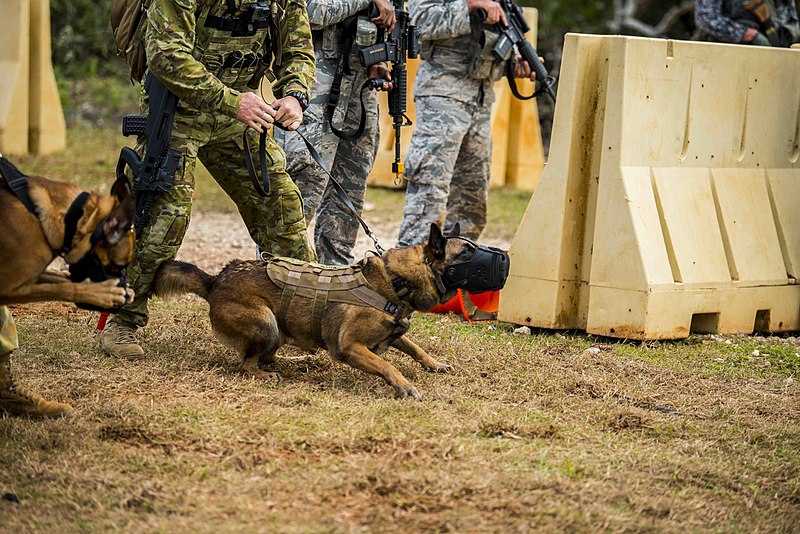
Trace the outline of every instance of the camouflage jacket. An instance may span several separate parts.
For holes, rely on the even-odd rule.
[[[741,43],[743,37],[748,28],[759,28],[758,24],[744,7],[744,0],[696,0],[695,13],[695,22],[698,28],[708,36],[715,40],[732,43]],[[786,28],[796,41],[800,34],[796,4],[794,0],[768,0],[767,3],[769,7],[771,16],[776,26]]]
[[[243,90],[257,68],[257,59],[272,60],[272,48],[264,45],[269,39],[269,28],[260,29],[252,36],[233,37],[231,33],[206,26],[208,17],[220,17],[227,14],[228,5],[226,0],[153,0],[150,5],[144,35],[149,69],[186,105],[201,111],[235,116]],[[309,24],[304,0],[283,0],[278,2],[280,15],[278,32],[280,56],[273,59],[272,68],[277,79],[273,85],[273,93],[279,97],[290,91],[299,91],[309,95],[315,76],[315,65]],[[241,15],[251,2],[244,0],[235,0]]]
[[[339,45],[343,28],[338,24],[359,12],[368,8],[371,0],[309,0],[307,9],[311,28],[315,35],[314,42],[315,55],[319,58],[331,59],[337,58],[340,52]]]
[[[474,79],[468,75],[469,52],[473,39],[472,25],[465,0],[409,0],[409,10],[411,21],[416,27],[420,35],[422,60],[417,73],[414,91],[415,96],[443,96],[470,103],[490,104],[494,99],[491,81]]]

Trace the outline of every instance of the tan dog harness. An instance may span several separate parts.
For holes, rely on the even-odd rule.
[[[281,303],[276,316],[278,323],[282,330],[287,331],[285,322],[290,304],[296,296],[314,301],[311,311],[313,335],[317,343],[323,346],[322,333],[322,323],[324,308],[328,302],[336,302],[377,309],[392,317],[398,323],[410,314],[412,308],[406,303],[396,303],[384,297],[371,287],[362,272],[363,262],[349,266],[330,266],[288,258],[272,258],[267,263],[267,273],[271,281],[282,289]]]

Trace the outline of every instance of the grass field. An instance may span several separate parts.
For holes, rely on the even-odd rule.
[[[62,422],[0,418],[0,532],[304,532],[680,532],[797,532],[800,519],[800,343],[794,337],[694,336],[685,341],[635,343],[597,338],[574,332],[537,331],[519,336],[509,324],[465,323],[455,316],[415,315],[410,336],[435,357],[456,367],[453,375],[426,374],[411,360],[392,351],[386,357],[422,392],[424,401],[396,401],[382,380],[334,362],[322,351],[313,356],[284,350],[277,366],[285,381],[273,385],[236,375],[237,357],[212,338],[204,301],[190,298],[153,304],[151,325],[140,332],[148,357],[137,363],[104,357],[93,332],[96,315],[57,303],[14,307],[22,345],[14,360],[17,378],[32,389],[75,406],[76,416]],[[52,157],[16,159],[22,169],[93,186],[109,182],[121,140],[107,131],[71,130],[69,152]],[[490,225],[493,233],[510,234],[523,214],[528,196],[509,191],[493,192]],[[370,190],[368,199],[383,218],[399,216],[402,193]],[[208,178],[198,184],[197,210],[226,210],[227,201]]]

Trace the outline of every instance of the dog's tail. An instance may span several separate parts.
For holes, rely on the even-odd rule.
[[[153,290],[156,295],[163,298],[167,298],[188,293],[194,293],[202,298],[207,299],[210,288],[216,278],[192,264],[174,260],[163,263],[156,273],[153,285]]]

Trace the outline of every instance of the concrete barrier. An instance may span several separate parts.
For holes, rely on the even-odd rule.
[[[31,0],[30,27],[30,74],[29,151],[38,156],[64,150],[66,146],[66,125],[52,64],[50,18],[50,0]]]
[[[30,17],[29,0],[1,0],[0,5],[0,76],[0,138],[0,152],[11,155],[19,155],[28,153],[29,97],[29,29]]]
[[[567,35],[548,166],[511,247],[511,274],[500,300],[499,319],[516,323],[551,328],[579,328],[595,334],[641,339],[684,338],[691,332],[775,332],[800,329],[800,286],[796,283],[800,266],[800,148],[800,53],[792,50],[621,37]]]

